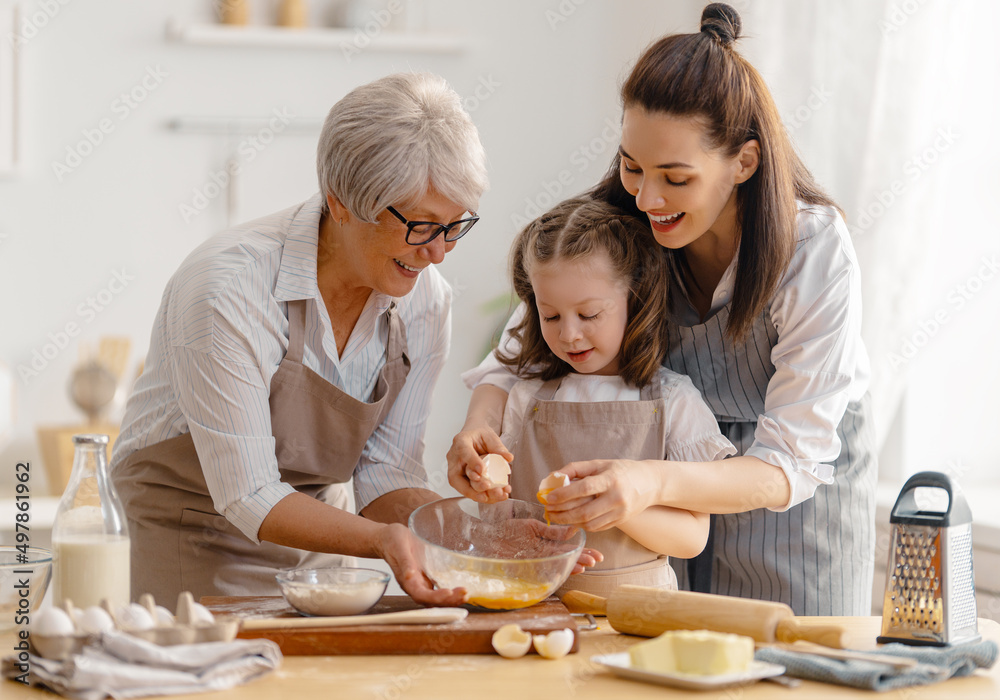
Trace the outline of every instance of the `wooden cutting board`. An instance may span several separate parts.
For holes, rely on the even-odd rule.
[[[446,624],[400,625],[364,625],[364,615],[358,616],[359,624],[355,626],[330,628],[299,628],[280,630],[241,630],[237,636],[245,639],[266,638],[276,642],[285,655],[352,655],[419,654],[495,654],[491,641],[493,633],[502,625],[515,623],[531,634],[542,634],[565,628],[572,630],[574,635],[572,653],[579,650],[577,627],[565,605],[554,596],[531,607],[519,610],[499,612],[472,612],[461,622]],[[233,615],[241,617],[301,617],[279,596],[205,596],[200,601],[216,615]],[[421,607],[407,596],[385,596],[369,613],[395,612]]]

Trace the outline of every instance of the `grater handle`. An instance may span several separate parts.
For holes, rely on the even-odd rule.
[[[953,524],[963,524],[972,522],[971,511],[961,491],[946,473],[935,471],[924,471],[913,475],[905,483],[894,505],[890,515],[890,523],[900,523],[914,525],[922,525],[949,526]],[[918,487],[940,488],[948,494],[948,506],[944,512],[921,511],[916,504],[915,493]]]

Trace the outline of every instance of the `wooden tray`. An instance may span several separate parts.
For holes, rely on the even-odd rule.
[[[495,654],[491,641],[493,633],[502,625],[516,623],[531,634],[542,634],[565,628],[572,630],[574,635],[572,652],[578,651],[579,642],[576,624],[564,604],[554,596],[529,608],[500,612],[471,612],[464,621],[449,624],[411,625],[364,625],[364,615],[358,616],[359,624],[355,626],[331,628],[300,628],[281,630],[240,630],[238,637],[247,639],[266,638],[276,642],[285,655],[352,655],[419,654]],[[245,617],[301,617],[279,596],[205,596],[200,601],[215,614]],[[421,607],[407,596],[385,596],[369,613],[380,613],[406,610]]]

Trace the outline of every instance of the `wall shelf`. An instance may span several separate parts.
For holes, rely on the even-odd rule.
[[[267,26],[230,26],[218,24],[186,23],[172,20],[167,23],[167,36],[169,40],[183,44],[222,47],[333,49],[345,51],[346,55],[372,50],[377,51],[440,53],[456,53],[467,49],[467,39],[456,35],[418,32],[406,32],[386,30],[368,35],[361,29],[311,28],[295,29]]]

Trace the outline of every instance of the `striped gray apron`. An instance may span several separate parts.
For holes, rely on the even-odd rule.
[[[870,399],[867,394],[859,401],[850,403],[838,428],[842,451],[835,463],[835,482],[831,485],[820,485],[813,497],[785,512],[773,512],[753,503],[753,496],[749,494],[747,512],[713,515],[712,535],[704,556],[711,557],[711,578],[705,589],[712,593],[784,602],[799,615],[870,615],[874,568],[876,472],[875,444],[870,415]],[[744,342],[734,342],[725,333],[730,314],[728,304],[704,323],[690,327],[670,323],[665,366],[690,377],[715,415],[722,433],[734,444],[740,456],[752,445],[758,416],[764,413],[767,384],[775,370],[770,353],[779,336],[767,310],[755,321]],[[687,560],[672,559],[681,589],[692,589]]]

